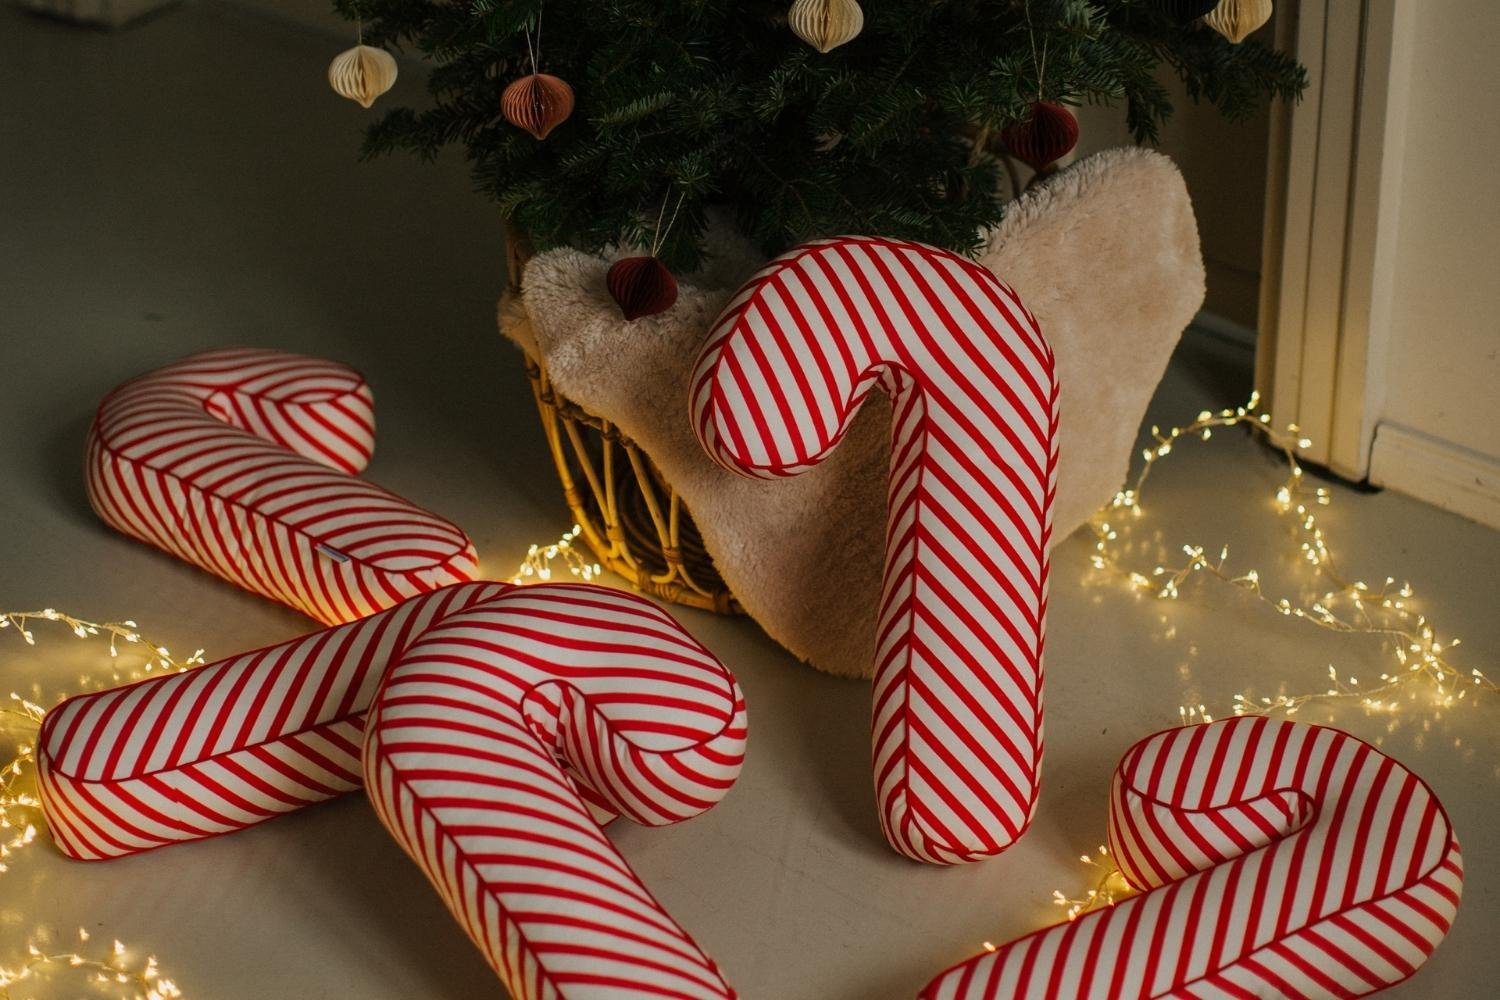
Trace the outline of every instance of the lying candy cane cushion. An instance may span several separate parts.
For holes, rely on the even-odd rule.
[[[653,826],[684,820],[716,804],[734,783],[743,760],[747,730],[744,699],[733,676],[662,609],[634,594],[592,586],[470,583],[416,597],[370,618],[188,671],[67,700],[44,717],[37,752],[40,796],[51,833],[64,853],[78,859],[109,858],[240,829],[358,787],[363,770],[376,811],[435,886],[517,999],[623,1000],[640,997],[727,998],[734,995],[713,963],[643,886],[597,825],[616,813]]]
[[[1413,976],[1447,934],[1458,908],[1464,871],[1458,844],[1444,808],[1427,785],[1400,764],[1355,737],[1334,729],[1257,717],[1244,717],[1158,733],[1129,749],[1116,771],[1111,793],[1109,841],[1125,876],[1144,893],[1005,945],[945,972],[923,991],[921,1000],[999,1000],[1003,998],[1126,1000],[1166,997],[1348,998],[1377,992]]]
[[[455,585],[413,598],[371,617],[195,668],[68,699],[46,714],[37,744],[38,782],[52,835],[65,855],[82,860],[105,859],[235,831],[358,788],[362,784],[360,756],[367,711],[388,667],[429,630],[478,606],[504,606],[514,588],[497,582]],[[592,586],[553,584],[527,587],[525,593],[581,609],[576,615],[558,614],[545,623],[555,636],[540,635],[551,656],[572,655],[572,631],[598,614],[621,626],[622,636],[599,655],[651,652],[650,633],[674,639],[663,653],[668,678],[679,671],[710,705],[718,688],[693,677],[699,668],[733,687],[733,678],[664,611],[638,595]],[[602,822],[618,812],[585,781],[578,786]],[[734,686],[734,712],[717,720],[728,731],[736,718],[743,741],[743,706]],[[654,699],[649,671],[641,671],[643,700]],[[609,605],[599,606],[594,593],[607,596]],[[681,699],[675,706],[687,712],[692,702]]]
[[[87,484],[92,508],[111,526],[256,593],[288,605],[327,625],[353,621],[419,593],[475,577],[478,559],[468,538],[454,524],[354,475],[370,460],[374,443],[373,397],[368,385],[358,373],[331,362],[268,350],[224,349],[196,355],[121,384],[103,400],[90,430],[87,448]]]
[[[587,786],[613,810],[643,824],[660,825],[696,815],[714,804],[733,782],[742,762],[745,728],[743,701],[733,680],[711,655],[661,612],[616,591],[525,587],[429,627],[390,669],[372,708],[363,756],[367,792],[386,827],[423,870],[517,1000],[630,1000],[647,997],[705,1000],[735,996],[714,964],[663,910],[594,822],[576,786]],[[559,758],[572,765],[572,777],[556,764]]]
[[[40,796],[53,838],[64,855],[81,860],[105,859],[232,832],[360,787],[364,716],[388,665],[434,622],[505,594],[508,584],[472,583],[448,587],[406,601],[366,619],[223,659],[186,672],[156,676],[133,684],[69,698],[45,714],[37,743],[37,771]]]

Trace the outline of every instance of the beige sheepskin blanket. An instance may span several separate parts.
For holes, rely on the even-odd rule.
[[[626,323],[604,287],[609,260],[562,249],[539,254],[525,268],[523,300],[536,342],[519,345],[542,358],[556,387],[580,406],[612,421],[645,449],[691,511],[710,555],[737,599],[773,639],[818,669],[843,676],[870,677],[882,573],[890,408],[885,396],[874,394],[829,460],[800,477],[771,481],[738,477],[715,464],[696,441],[688,413],[688,380],[703,339],[732,292],[764,262],[752,249],[726,234],[715,239],[716,257],[702,273],[681,282],[677,305],[662,314]],[[1153,152],[1126,147],[1090,156],[1035,186],[1010,206],[978,259],[1012,287],[1038,319],[1057,356],[1061,397],[1059,481],[1054,512],[1054,539],[1064,538],[1113,497],[1125,479],[1139,424],[1174,346],[1204,299],[1204,274],[1195,219],[1182,177],[1168,158]]]

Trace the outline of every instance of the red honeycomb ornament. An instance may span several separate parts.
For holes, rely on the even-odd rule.
[[[655,256],[646,255],[624,258],[612,265],[608,272],[606,281],[609,292],[621,309],[625,319],[632,321],[638,318],[663,312],[675,303],[678,292],[677,281],[668,268]]]
[[[1030,119],[1010,125],[1002,130],[1001,137],[1007,151],[1036,171],[1040,171],[1071,151],[1076,144],[1079,136],[1078,122],[1072,112],[1063,105],[1048,101],[1040,101],[1033,104]]]

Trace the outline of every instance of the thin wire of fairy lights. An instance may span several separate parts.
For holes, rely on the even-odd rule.
[[[35,928],[27,937],[19,954],[0,954],[0,1000],[19,1000],[15,990],[65,978],[96,995],[125,995],[142,1000],[175,1000],[183,995],[176,983],[162,973],[154,954],[135,959],[133,951],[117,939],[100,955],[87,930],[78,928],[78,941],[69,948],[53,945],[45,928]],[[16,855],[36,842],[43,818],[34,785],[35,741],[46,708],[12,690],[6,703],[0,703],[0,737],[9,748],[0,770],[0,877],[9,871]],[[96,623],[48,608],[37,611],[0,612],[0,630],[13,630],[30,646],[36,645],[35,624],[59,624],[80,639],[107,639],[111,668],[78,678],[77,690],[93,690],[127,683],[160,673],[187,670],[204,662],[202,649],[183,660],[175,659],[167,648],[144,639],[134,621]],[[119,666],[121,648],[137,648],[145,651],[144,663],[128,668]]]
[[[531,544],[525,557],[507,582],[514,584],[544,583],[551,580],[554,570],[553,564],[559,562],[568,574],[585,582],[593,582],[602,575],[603,569],[598,562],[590,558],[575,543],[581,534],[581,525],[575,524],[556,541],[545,545]]]
[[[1451,659],[1461,640],[1442,637],[1428,617],[1414,609],[1412,585],[1386,577],[1379,586],[1343,575],[1313,509],[1331,503],[1330,491],[1320,486],[1309,490],[1297,452],[1311,445],[1294,424],[1277,430],[1268,414],[1259,410],[1259,394],[1254,392],[1245,406],[1200,414],[1192,423],[1165,431],[1152,427],[1153,445],[1142,451],[1143,464],[1134,481],[1090,521],[1096,538],[1092,559],[1094,568],[1121,576],[1129,586],[1164,600],[1176,600],[1192,578],[1204,578],[1244,590],[1282,615],[1296,618],[1326,631],[1381,640],[1392,661],[1376,682],[1365,684],[1328,666],[1328,686],[1298,694],[1255,695],[1247,691],[1237,693],[1225,714],[1294,714],[1312,702],[1355,700],[1369,712],[1396,712],[1402,703],[1426,699],[1430,707],[1450,707],[1475,692],[1496,693],[1500,687],[1477,667],[1464,668]],[[1268,595],[1257,569],[1231,570],[1227,545],[1219,549],[1218,559],[1210,558],[1208,545],[1182,544],[1185,561],[1175,565],[1156,565],[1148,571],[1130,567],[1121,550],[1121,522],[1142,518],[1144,489],[1154,467],[1185,439],[1209,440],[1215,430],[1244,427],[1285,456],[1289,475],[1274,493],[1274,509],[1289,525],[1298,558],[1311,569],[1313,585],[1307,598]],[[1214,718],[1204,705],[1179,706],[1179,717],[1186,723]]]
[[[133,961],[130,950],[122,941],[114,940],[103,958],[86,953],[90,948],[90,934],[80,927],[77,932],[78,943],[70,948],[58,949],[46,946],[40,937],[34,937],[26,943],[24,956],[0,965],[0,999],[17,1000],[14,990],[23,986],[29,989],[43,980],[53,981],[66,976],[70,982],[78,983],[97,994],[127,995],[134,1000],[180,1000],[184,995],[174,981],[164,976],[154,955]]]
[[[1293,423],[1280,430],[1260,407],[1258,391],[1242,407],[1203,412],[1183,427],[1151,428],[1152,445],[1142,450],[1143,464],[1132,483],[1090,521],[1096,539],[1091,558],[1094,568],[1121,577],[1130,588],[1166,600],[1178,600],[1195,577],[1242,589],[1277,612],[1333,633],[1377,639],[1390,661],[1375,683],[1364,683],[1329,664],[1324,687],[1293,694],[1257,695],[1246,690],[1235,694],[1225,714],[1293,715],[1314,703],[1355,702],[1370,714],[1394,714],[1409,706],[1434,710],[1450,708],[1474,694],[1495,694],[1500,686],[1478,668],[1455,664],[1452,652],[1462,644],[1457,637],[1443,638],[1428,616],[1415,610],[1413,587],[1387,576],[1379,586],[1343,574],[1313,510],[1330,505],[1331,494],[1325,487],[1308,488],[1306,473],[1297,455],[1312,444]],[[1123,550],[1129,523],[1145,517],[1144,488],[1156,464],[1173,453],[1179,442],[1211,439],[1215,431],[1243,427],[1283,455],[1289,472],[1274,494],[1273,511],[1288,524],[1297,559],[1312,571],[1310,598],[1268,595],[1256,568],[1231,569],[1227,545],[1213,559],[1205,545],[1182,544],[1183,562],[1132,568]],[[1079,860],[1092,873],[1091,885],[1078,896],[1054,890],[1052,901],[1071,919],[1135,894],[1103,845],[1098,846],[1096,855],[1083,854]],[[1213,720],[1215,713],[1198,704],[1178,706],[1178,716],[1183,725]]]

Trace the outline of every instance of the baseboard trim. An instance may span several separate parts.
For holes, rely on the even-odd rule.
[[[1383,422],[1377,426],[1371,455],[1370,480],[1491,527],[1500,528],[1500,460],[1396,424]]]

